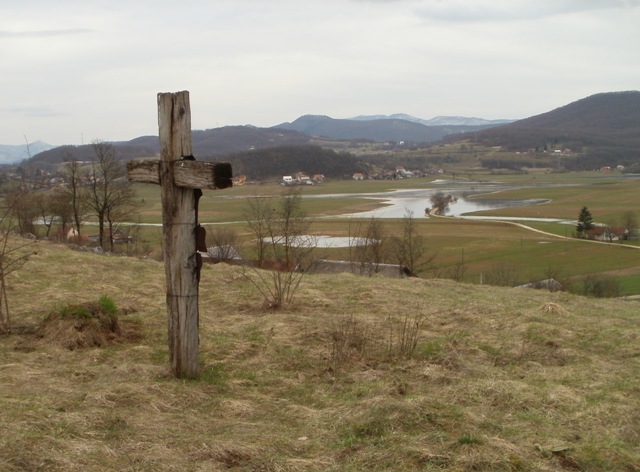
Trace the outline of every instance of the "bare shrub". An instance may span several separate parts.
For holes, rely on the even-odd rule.
[[[0,226],[4,228],[0,230],[0,333],[11,332],[11,320],[8,299],[7,280],[7,276],[23,267],[27,260],[35,252],[32,248],[35,242],[34,240],[20,238],[12,232],[12,222],[10,216],[13,210],[10,206],[0,216]]]
[[[207,252],[210,258],[215,262],[229,262],[239,257],[237,249],[238,241],[238,233],[233,229],[222,227],[217,227],[213,233],[208,237],[209,241],[207,245]]]
[[[581,279],[581,283],[577,286],[580,294],[597,298],[609,298],[618,297],[620,294],[620,285],[618,280],[613,277],[601,274],[591,274]]]
[[[243,265],[243,274],[264,296],[266,307],[276,309],[292,301],[306,270],[313,261],[313,251],[317,245],[317,239],[306,235],[311,222],[301,208],[301,197],[299,189],[286,189],[277,201],[273,202],[271,198],[255,197],[249,200],[249,208],[246,213],[247,223],[256,240],[257,261],[255,267]]]
[[[331,343],[331,352],[330,361],[333,372],[338,373],[347,364],[357,357],[364,355],[369,344],[370,333],[368,327],[362,322],[351,315],[340,319],[331,326],[329,332]]]
[[[349,222],[349,253],[350,261],[355,267],[355,273],[370,276],[379,272],[380,265],[384,262],[387,250],[387,239],[385,233],[384,226],[380,218],[373,216],[368,219],[358,218]]]
[[[437,269],[433,272],[435,278],[450,279],[459,282],[463,279],[466,273],[467,268],[462,262],[458,262],[453,266],[447,268],[443,268]]]
[[[515,265],[504,263],[497,263],[492,266],[491,270],[484,275],[484,282],[490,285],[499,286],[515,286],[519,284],[520,276],[519,270]]]
[[[390,356],[408,359],[413,357],[416,348],[418,344],[420,333],[425,320],[424,315],[416,315],[411,317],[407,316],[399,320],[392,317],[387,318],[388,331],[387,334],[387,352]]]

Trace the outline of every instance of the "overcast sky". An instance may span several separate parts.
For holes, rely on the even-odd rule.
[[[112,141],[127,140],[143,135],[157,134],[157,93],[190,90],[193,129],[245,124],[269,127],[311,113],[346,119],[358,115],[405,113],[427,119],[440,115],[519,119],[539,114],[596,93],[640,89],[640,0],[110,0],[1,0],[0,5],[0,144],[22,144],[40,139],[54,145],[87,143],[97,138]]]

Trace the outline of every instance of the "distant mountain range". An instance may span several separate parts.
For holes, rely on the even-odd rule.
[[[41,152],[54,148],[55,147],[42,141],[36,141],[32,143],[20,145],[0,145],[0,164],[12,164],[29,158]]]
[[[418,123],[427,126],[497,126],[510,123],[516,120],[501,119],[497,120],[488,120],[481,118],[457,116],[438,116],[428,120],[415,117],[411,115],[399,113],[390,115],[361,115],[350,119],[355,120],[359,120],[364,121],[386,119],[398,119]]]
[[[285,123],[269,128],[260,128],[252,126],[233,126],[204,130],[193,130],[192,137],[194,155],[201,160],[230,159],[231,155],[269,148],[277,148],[315,144],[321,146],[323,140],[390,142],[418,145],[439,142],[471,141],[476,145],[497,146],[513,151],[570,149],[579,154],[577,168],[596,168],[603,161],[625,164],[640,163],[640,91],[628,91],[597,94],[540,115],[517,121],[456,117],[441,117],[425,120],[402,114],[390,115],[359,116],[352,119],[335,119],[327,116],[305,115],[289,123]],[[81,161],[93,158],[91,145],[58,147],[38,153],[39,149],[34,142],[30,147],[32,162],[52,164],[61,162],[70,155]],[[159,152],[158,136],[142,136],[126,142],[113,143],[122,159],[156,156]],[[0,157],[9,147],[13,157],[0,159],[25,159],[28,155],[25,146],[0,146]],[[52,146],[41,143],[46,148]]]
[[[269,128],[261,128],[249,125],[243,126],[229,126],[192,132],[192,145],[195,155],[201,158],[216,158],[234,153],[280,146],[305,145],[311,143],[314,137],[320,136],[331,139],[346,140],[363,140],[381,142],[431,143],[439,140],[448,135],[484,129],[510,120],[484,120],[480,118],[450,117],[437,117],[430,120],[425,120],[404,114],[396,114],[388,117],[377,115],[373,117],[357,117],[353,119],[335,119],[325,116],[305,115],[290,123],[285,123]],[[92,145],[47,147],[31,153],[33,162],[60,163],[70,154],[81,160],[90,160],[93,156]],[[157,136],[142,136],[129,141],[113,143],[118,149],[121,159],[130,159],[142,156],[153,156],[159,153],[159,142]],[[22,155],[18,152],[4,162],[18,162],[28,157],[26,151]]]

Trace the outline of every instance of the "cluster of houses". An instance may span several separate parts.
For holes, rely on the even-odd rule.
[[[283,176],[281,183],[282,186],[310,185],[318,184],[323,182],[326,177],[322,174],[316,174],[311,178],[303,172],[299,172],[293,175],[287,175]]]
[[[60,231],[65,234],[66,240],[72,243],[79,244],[99,244],[99,235],[95,234],[90,235],[82,233],[78,234],[76,228],[64,228]],[[104,241],[109,241],[110,236],[114,244],[126,244],[132,242],[133,238],[126,234],[121,229],[115,229],[112,235],[108,228],[105,228],[103,236]]]
[[[434,169],[427,172],[419,170],[408,170],[401,166],[397,166],[394,170],[386,170],[382,172],[370,175],[368,178],[372,180],[398,180],[402,179],[423,177],[430,174],[443,174],[443,169]],[[365,180],[365,175],[359,172],[353,174],[352,179],[355,180]]]

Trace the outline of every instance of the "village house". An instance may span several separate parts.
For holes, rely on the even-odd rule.
[[[605,225],[603,226],[595,226],[585,232],[587,238],[590,239],[609,242],[616,241],[629,240],[629,231],[625,228]]]

